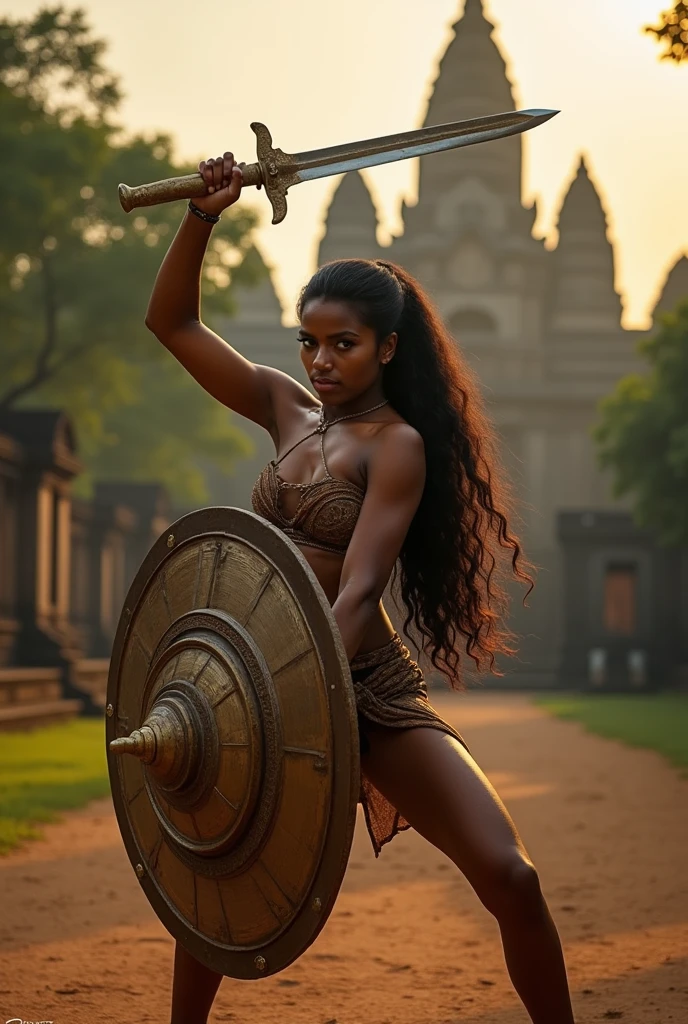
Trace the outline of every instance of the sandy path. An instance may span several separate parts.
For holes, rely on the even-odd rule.
[[[627,1024],[688,1023],[688,785],[660,757],[586,734],[578,725],[550,719],[519,695],[472,694],[435,700],[438,707],[459,727],[508,807],[537,866],[565,947],[578,1024],[617,1019]],[[523,1024],[528,1020],[511,988],[503,962],[496,924],[452,865],[412,831],[396,838],[376,863],[360,821],[349,868],[337,907],[318,941],[295,965],[276,977],[258,982],[224,981],[210,1020],[254,1024]],[[173,944],[144,899],[124,854],[108,801],[102,801],[48,828],[45,842],[34,843],[0,861],[0,1024],[12,1018],[68,1024],[166,1022]]]

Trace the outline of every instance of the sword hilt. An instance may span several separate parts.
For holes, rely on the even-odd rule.
[[[124,211],[128,213],[136,208],[150,206],[178,200],[200,198],[208,194],[207,185],[199,172],[170,178],[132,187],[122,183],[118,188],[120,202]],[[259,163],[240,164],[243,174],[242,187],[253,186],[260,187],[263,183],[262,172]]]
[[[243,174],[242,187],[264,187],[273,209],[273,224],[279,223],[286,215],[286,193],[290,185],[297,183],[299,179],[288,166],[293,158],[279,150],[273,148],[270,132],[262,123],[254,122],[251,127],[257,137],[257,162],[240,165]],[[136,208],[150,206],[185,199],[199,198],[208,195],[208,190],[202,175],[197,173],[175,177],[133,187],[123,184],[118,187],[120,203],[124,211],[128,213]]]

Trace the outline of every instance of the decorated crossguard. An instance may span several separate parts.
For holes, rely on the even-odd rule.
[[[393,135],[295,154],[289,154],[273,147],[271,134],[265,125],[256,121],[250,125],[257,138],[257,162],[240,164],[243,174],[243,186],[264,187],[273,211],[272,224],[280,223],[287,214],[286,193],[290,187],[305,181],[498,139],[526,131],[548,120],[559,112],[555,110],[528,109],[508,112],[414,130]],[[133,187],[119,184],[120,203],[125,211],[177,200],[198,198],[207,194],[207,188],[201,173],[195,173]]]

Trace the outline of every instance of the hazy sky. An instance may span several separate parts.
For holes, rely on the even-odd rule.
[[[236,0],[207,0],[196,7],[180,0],[79,0],[97,33],[110,41],[109,65],[121,75],[126,94],[120,116],[134,130],[162,129],[175,135],[180,155],[195,159],[233,149],[238,159],[256,159],[251,120],[266,122],[278,147],[293,152],[410,129],[421,123],[437,64],[465,0]],[[670,4],[668,0],[586,0],[560,5],[547,0],[485,0],[485,11],[496,24],[495,37],[506,58],[518,106],[560,108],[556,119],[524,136],[524,202],[539,198],[539,229],[554,243],[557,212],[581,151],[585,152],[608,213],[616,255],[617,287],[623,295],[625,327],[644,326],[669,265],[688,247],[688,129],[688,68],[659,61],[659,46],[640,30]],[[336,178],[298,185],[288,194],[289,212],[285,223],[272,227],[264,194],[247,189],[246,200],[263,212],[258,244],[275,270],[276,285],[290,322],[296,293],[313,268],[323,218]],[[399,211],[402,196],[415,196],[416,162],[407,161],[366,173],[381,215],[382,241],[400,230]],[[0,0],[0,10],[12,17],[31,15],[40,5],[30,0]]]

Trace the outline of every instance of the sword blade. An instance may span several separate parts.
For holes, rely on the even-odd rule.
[[[547,121],[560,111],[554,110],[529,109],[509,112],[423,128],[393,135],[295,154],[284,168],[292,172],[300,182],[443,151],[494,140],[527,131]]]

